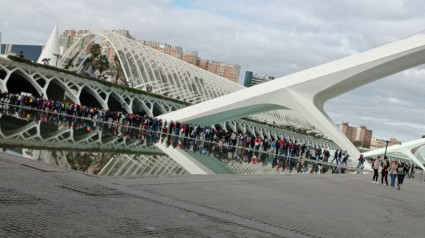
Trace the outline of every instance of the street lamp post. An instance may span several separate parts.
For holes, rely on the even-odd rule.
[[[384,159],[386,157],[387,149],[389,141],[387,140],[384,142],[386,143],[384,155]]]
[[[58,61],[61,57],[61,55],[59,54],[53,54],[56,58],[56,66],[57,68]]]

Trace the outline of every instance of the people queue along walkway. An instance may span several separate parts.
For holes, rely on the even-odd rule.
[[[400,190],[406,176],[414,179],[415,175],[415,167],[413,164],[409,164],[404,162],[394,161],[390,161],[386,155],[382,161],[381,155],[377,157],[374,161],[370,161],[372,168],[374,172],[373,177],[373,183],[377,184],[381,184],[385,186],[395,187],[395,181],[397,178],[397,189]],[[381,183],[378,182],[379,174],[379,170],[381,173]],[[388,180],[388,175],[390,175],[390,186]],[[362,155],[359,159],[363,159]]]
[[[304,159],[309,159],[318,161],[311,166],[310,173],[327,173],[330,166],[336,159],[336,164],[347,165],[348,155],[347,151],[335,150],[334,159],[329,163],[329,159],[331,155],[329,150],[286,139],[273,139],[253,135],[249,133],[236,132],[208,126],[185,124],[175,121],[165,121],[146,115],[132,114],[125,111],[112,111],[99,108],[80,105],[74,103],[56,100],[50,100],[39,97],[27,96],[13,93],[3,92],[0,96],[0,102],[9,104],[9,113],[16,113],[19,117],[53,124],[79,130],[96,131],[102,132],[102,137],[116,136],[131,140],[137,140],[148,143],[154,143],[160,140],[168,146],[178,147],[185,150],[206,155],[213,154],[219,158],[235,159],[249,163],[260,163],[264,165],[271,164],[272,168],[295,170],[300,173],[307,172],[309,161]],[[332,173],[344,173],[346,168],[332,166]]]

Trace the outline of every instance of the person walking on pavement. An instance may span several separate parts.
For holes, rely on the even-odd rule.
[[[390,167],[390,164],[388,159],[385,155],[384,159],[381,164],[382,169],[381,172],[381,184],[384,185],[388,186],[388,171]],[[385,185],[384,182],[384,178],[385,180]]]
[[[389,173],[391,177],[391,183],[390,185],[393,189],[395,185],[395,180],[397,176],[397,171],[398,165],[397,161],[393,161],[391,164]]]
[[[374,160],[373,166],[374,172],[373,179],[373,183],[378,184],[378,180],[379,174],[378,174],[380,163],[381,158],[379,155],[375,161]]]
[[[398,179],[397,177],[398,182],[398,186],[397,190],[400,190],[402,183],[403,185],[404,178],[406,173],[409,172],[409,171],[404,162],[397,168]]]
[[[412,164],[411,167],[410,175],[409,178],[413,178],[414,180],[415,168],[414,164]]]

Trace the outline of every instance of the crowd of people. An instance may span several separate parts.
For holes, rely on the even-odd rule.
[[[344,173],[346,169],[330,165],[336,160],[336,164],[346,165],[349,156],[346,151],[336,150],[334,154],[334,159],[329,163],[329,159],[331,155],[329,150],[286,139],[277,139],[262,137],[246,133],[231,131],[216,127],[186,124],[175,121],[166,121],[143,114],[132,114],[125,111],[111,111],[100,108],[86,106],[59,100],[50,100],[40,97],[4,92],[0,94],[0,102],[7,103],[9,112],[17,115],[22,118],[45,122],[74,129],[101,133],[103,137],[114,136],[121,137],[127,140],[138,140],[142,143],[155,143],[161,141],[169,146],[178,147],[185,150],[206,155],[214,154],[217,158],[226,159],[234,159],[249,163],[261,163],[265,165],[270,164],[273,168],[291,171],[317,173],[327,173],[332,166],[332,173]]]
[[[400,190],[406,176],[409,178],[414,178],[415,172],[415,167],[413,164],[409,164],[404,162],[394,161],[390,161],[386,155],[382,161],[381,156],[379,156],[373,161],[371,161],[372,168],[374,172],[373,177],[373,183],[380,184],[394,188],[396,179],[397,179],[397,189]],[[379,171],[381,174],[381,183],[378,182],[379,176]],[[388,180],[388,175],[390,175],[390,186]],[[363,159],[362,155],[359,160]]]

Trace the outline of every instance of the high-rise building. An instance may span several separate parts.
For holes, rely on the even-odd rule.
[[[172,46],[164,43],[160,43],[142,40],[141,39],[141,43],[155,49],[191,64],[195,65],[199,67],[215,74],[221,76],[237,83],[238,83],[239,79],[240,67],[239,65],[233,65],[211,60],[203,60],[198,56],[198,52],[194,51],[189,51],[183,52],[183,48],[178,46]]]
[[[197,66],[215,74],[221,76],[230,80],[234,82],[238,83],[239,79],[240,67],[240,65],[232,65],[221,62],[209,60],[200,60]]]
[[[345,122],[342,123],[338,125],[339,129],[343,132],[350,141],[355,142],[361,146],[364,147],[369,147],[371,143],[373,131],[368,129],[364,126],[360,126],[359,128],[349,126],[349,123]]]
[[[372,149],[381,148],[385,148],[386,144],[386,140],[384,139],[373,138],[371,139],[370,148]],[[395,138],[390,138],[388,142],[388,146],[399,145],[400,145],[403,143]]]
[[[158,50],[164,53],[172,56],[179,59],[182,59],[183,50],[182,47],[176,46],[172,46],[164,43],[160,43],[142,40],[138,42],[140,42],[145,45]]]
[[[76,31],[74,30],[66,30],[60,35],[59,39],[59,43],[62,50],[65,49],[69,48],[72,44],[74,42],[74,38],[76,34]]]
[[[199,66],[200,60],[200,58],[198,56],[198,52],[194,51],[187,51],[182,54],[182,58],[181,59],[186,62],[194,65]]]
[[[83,49],[83,48],[92,38],[87,37],[83,38],[84,35],[88,32],[90,31],[86,30],[77,30],[79,31],[73,30],[65,30],[59,37],[60,52],[62,55],[66,53],[69,48],[74,44],[78,44],[75,50],[69,54],[73,56],[82,50],[86,50],[85,51],[81,53],[85,54],[88,54],[87,49]]]
[[[403,142],[399,141],[395,138],[390,138],[389,141],[389,146],[396,145],[401,145],[402,143]]]
[[[250,71],[246,71],[244,82],[244,84],[242,84],[246,87],[250,87],[259,84],[264,83],[275,79],[274,78],[273,76],[264,76],[262,77],[257,75]]]

